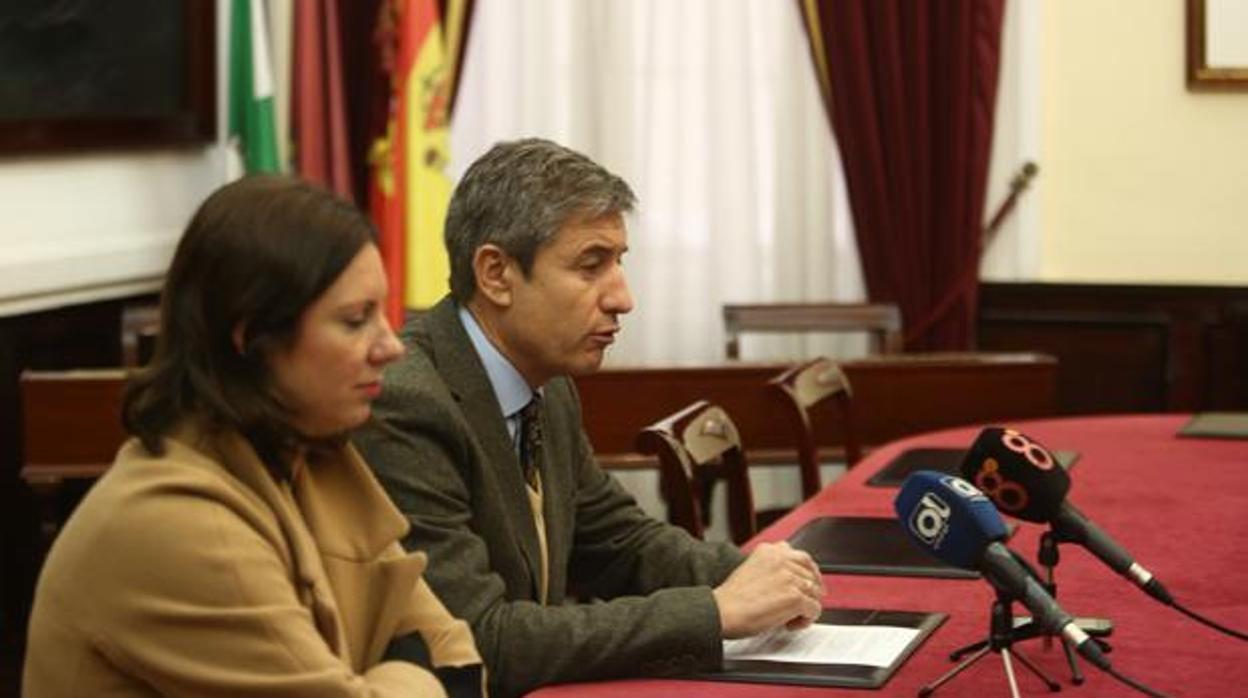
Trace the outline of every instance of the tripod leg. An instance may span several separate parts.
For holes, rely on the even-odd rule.
[[[1044,682],[1051,692],[1055,692],[1060,691],[1061,685],[1056,681],[1050,677],[1042,670],[1024,655],[1016,650],[1012,653],[1019,661],[1043,682]],[[1009,650],[1007,648],[1002,650],[1003,653]],[[1062,646],[1066,647],[1064,641]]]
[[[1015,675],[1013,669],[1011,658],[1011,652],[1008,647],[1000,649],[1000,652],[1012,698],[1019,698],[1020,696]],[[1022,659],[1021,655],[1019,658]]]
[[[1014,620],[1021,619],[1025,622],[1017,622],[1010,631],[1013,641],[1024,640],[1043,635],[1043,630],[1040,625],[1028,616],[1021,616]],[[949,659],[955,662],[968,654],[976,651],[990,644],[991,638],[982,640],[962,646],[950,652]]]
[[[1082,685],[1084,681],[1084,677],[1080,669],[1079,663],[1069,642],[1063,637],[1062,647],[1066,660],[1071,672],[1071,680],[1074,685]]]
[[[958,648],[952,651],[949,656],[950,661],[956,662],[966,655],[980,650],[988,646],[990,642],[988,638]]]
[[[923,686],[919,691],[919,697],[929,696],[934,692],[942,685],[946,683],[965,670],[991,651],[985,642],[983,646],[966,659],[932,682]]]

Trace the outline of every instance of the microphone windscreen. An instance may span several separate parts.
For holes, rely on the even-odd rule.
[[[991,427],[982,430],[967,452],[961,467],[962,476],[991,498],[1000,511],[1024,520],[1035,522],[1046,522],[1056,516],[1070,488],[1070,477],[1052,453],[1040,443],[1013,429]]]
[[[983,553],[991,542],[1007,539],[1008,529],[990,500],[967,481],[941,472],[921,470],[913,473],[903,482],[894,504],[900,524],[912,540],[935,557],[953,566],[965,569],[978,569]]]

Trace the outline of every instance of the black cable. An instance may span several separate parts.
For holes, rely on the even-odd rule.
[[[1177,610],[1191,618],[1207,626],[1238,639],[1248,641],[1248,634],[1238,631],[1222,625],[1195,612],[1183,606],[1176,601],[1172,601],[1170,605]]]
[[[1171,698],[1166,694],[1155,690],[1124,675],[1111,667],[1104,671],[1109,674],[1121,682],[1130,687],[1153,698]]]

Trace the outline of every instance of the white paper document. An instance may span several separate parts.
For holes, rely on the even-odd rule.
[[[803,630],[791,631],[781,629],[755,637],[724,641],[724,656],[726,660],[741,660],[828,664],[850,664],[871,666],[884,668],[891,665],[919,633],[917,628],[881,626],[815,624]]]

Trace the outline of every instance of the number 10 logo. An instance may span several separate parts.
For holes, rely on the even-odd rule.
[[[909,525],[912,532],[921,540],[933,547],[938,547],[947,531],[952,508],[932,491],[924,494],[910,517]]]

